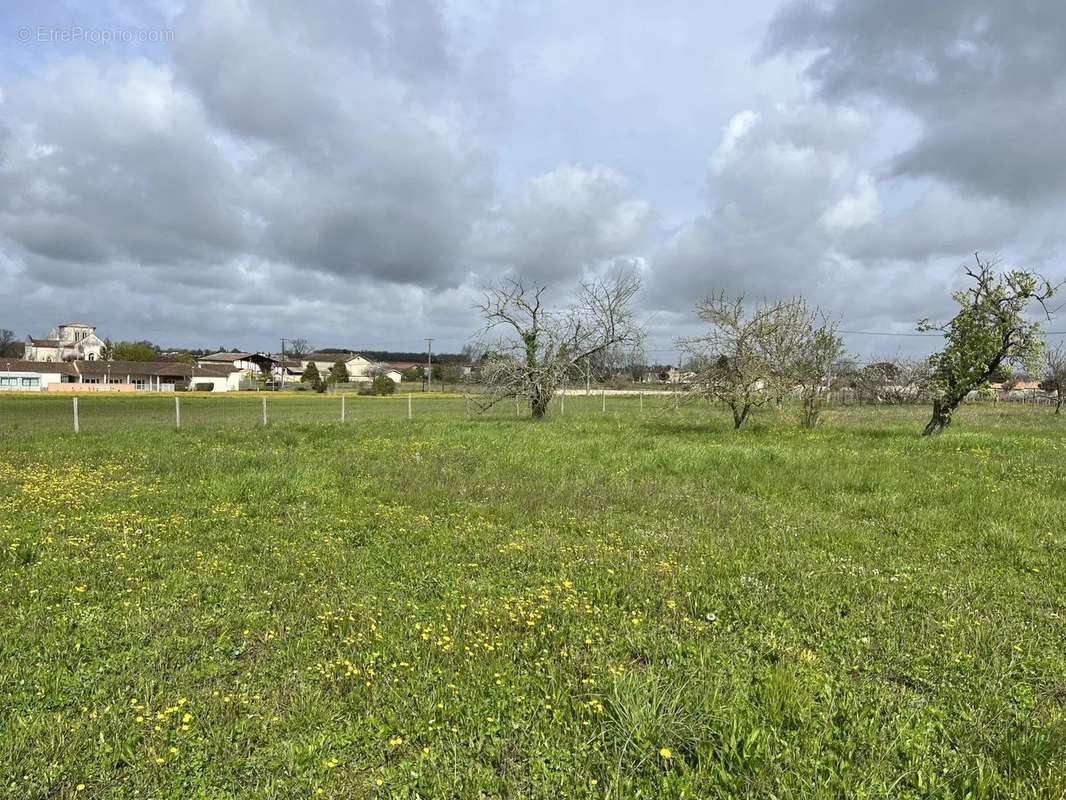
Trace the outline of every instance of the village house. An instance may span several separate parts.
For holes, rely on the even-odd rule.
[[[1042,387],[1041,382],[1032,380],[1015,379],[1004,382],[993,382],[988,385],[996,400],[1023,401],[1035,402],[1048,400],[1056,393],[1045,391]]]
[[[96,327],[87,323],[73,322],[60,325],[52,329],[46,338],[38,339],[27,337],[23,358],[27,361],[48,362],[58,362],[76,360],[99,360],[106,343],[96,335]]]
[[[362,383],[371,381],[376,364],[358,353],[330,353],[314,352],[299,357],[303,371],[313,362],[321,375],[325,376],[337,361],[344,362],[350,381]],[[399,374],[392,380],[399,382]]]

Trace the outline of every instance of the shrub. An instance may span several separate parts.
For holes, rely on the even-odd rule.
[[[383,375],[377,375],[360,394],[384,396],[393,394],[397,385],[390,379]]]

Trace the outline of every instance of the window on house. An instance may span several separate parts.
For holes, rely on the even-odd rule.
[[[36,377],[23,377],[21,380],[21,384],[23,388],[39,388],[40,383],[40,379]]]
[[[89,352],[88,356],[88,360],[91,361],[97,360],[95,354]]]

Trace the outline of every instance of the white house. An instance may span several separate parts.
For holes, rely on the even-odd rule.
[[[51,330],[46,338],[42,339],[27,338],[24,355],[24,360],[42,362],[58,362],[70,360],[98,360],[106,344],[96,334],[96,327],[86,323],[73,322],[59,325]]]
[[[375,363],[356,353],[325,353],[317,352],[299,356],[303,371],[313,362],[321,375],[325,376],[337,361],[342,361],[345,365],[350,381],[357,382],[368,382],[372,379],[370,374],[373,370]]]

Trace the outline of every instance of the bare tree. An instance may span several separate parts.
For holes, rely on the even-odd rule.
[[[314,348],[306,338],[295,338],[287,341],[286,355],[290,356],[298,360],[309,353],[313,352]]]
[[[642,343],[638,346],[624,348],[619,355],[620,370],[630,382],[640,383],[644,381],[648,372],[648,359]]]
[[[7,357],[11,357],[22,354],[17,351],[20,349],[13,331],[9,329],[4,328],[0,330],[0,356]]]
[[[387,376],[389,372],[394,371],[392,367],[386,362],[375,362],[365,369],[365,376],[371,378],[383,377]]]
[[[458,386],[463,377],[463,369],[461,365],[448,363],[450,364],[441,364],[440,379],[442,390],[449,384],[453,385],[453,389]]]
[[[615,346],[635,346],[644,335],[635,320],[632,303],[640,287],[639,278],[633,273],[620,273],[613,278],[581,283],[573,304],[561,310],[552,310],[545,305],[546,287],[527,288],[521,280],[511,279],[497,286],[486,288],[483,302],[477,306],[486,323],[482,334],[484,358],[481,372],[486,391],[478,402],[483,411],[505,398],[517,397],[529,403],[533,418],[540,419],[547,413],[549,403],[569,372],[580,362],[601,356]]]
[[[1053,348],[1046,350],[1045,355],[1045,370],[1041,388],[1048,392],[1054,391],[1056,395],[1055,413],[1059,414],[1066,398],[1066,345],[1060,344]]]
[[[934,384],[938,392],[933,402],[932,417],[923,432],[924,436],[936,435],[950,425],[953,413],[970,392],[982,389],[1002,366],[1017,366],[1032,370],[1036,367],[1043,345],[1040,323],[1026,320],[1027,309],[1035,302],[1050,320],[1046,303],[1057,290],[1045,278],[1026,270],[1015,269],[997,273],[995,261],[983,262],[975,253],[976,265],[965,269],[974,285],[953,295],[960,309],[947,324],[935,324],[926,319],[919,323],[918,330],[943,332],[946,340],[946,348],[930,357]]]
[[[831,378],[833,365],[842,357],[844,350],[843,342],[838,333],[839,321],[827,317],[817,310],[803,312],[797,317],[802,329],[798,333],[798,342],[791,366],[791,371],[799,391],[802,405],[801,422],[804,427],[811,428],[816,426],[831,387]]]
[[[696,311],[701,320],[709,324],[710,330],[702,336],[678,340],[678,347],[687,354],[692,375],[687,392],[689,398],[703,397],[724,402],[731,409],[735,430],[741,427],[752,410],[777,400],[795,386],[792,367],[799,351],[811,312],[802,300],[758,303],[750,312],[745,308],[743,296],[733,299],[727,298],[724,291],[708,296],[697,305]]]
[[[862,398],[869,402],[881,403],[894,405],[915,403],[926,400],[932,391],[932,383],[931,372],[928,361],[918,359],[896,358],[894,359],[879,359],[868,364],[856,373],[855,378],[856,388]]]

